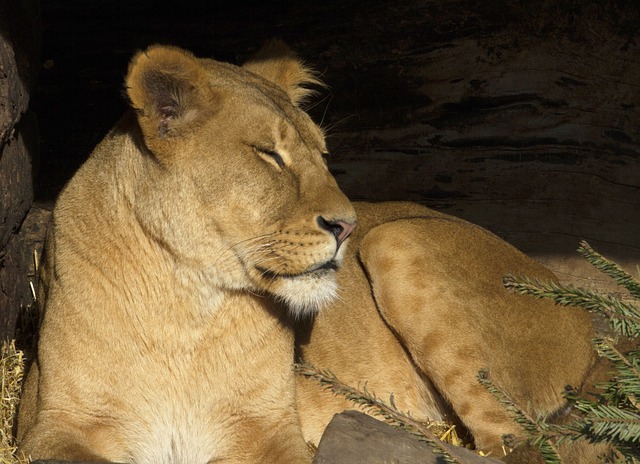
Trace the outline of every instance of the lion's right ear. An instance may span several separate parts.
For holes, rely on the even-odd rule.
[[[154,45],[135,55],[131,61],[126,79],[126,90],[132,106],[137,110],[139,122],[148,145],[153,149],[155,144],[160,143],[169,139],[186,135],[206,119],[207,115],[217,107],[215,94],[210,89],[208,73],[195,56],[188,52],[176,47]]]
[[[272,39],[264,44],[262,48],[249,59],[242,67],[276,84],[286,92],[294,104],[299,105],[307,97],[315,92],[308,86],[325,86],[311,69],[306,67],[291,49],[283,41],[276,39]]]

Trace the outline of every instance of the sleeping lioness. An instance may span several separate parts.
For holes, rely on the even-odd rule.
[[[552,274],[486,230],[412,203],[350,204],[328,171],[323,133],[298,106],[314,76],[280,43],[272,43],[242,67],[199,58],[179,48],[154,46],[132,58],[125,85],[132,108],[98,146],[61,194],[54,213],[42,275],[46,295],[37,358],[28,375],[20,416],[20,449],[32,457],[145,464],[266,463],[310,463],[307,441],[316,443],[333,414],[351,406],[314,382],[293,374],[295,326],[299,356],[353,385],[364,384],[380,398],[393,393],[397,407],[420,419],[440,419],[450,409],[472,433],[478,449],[502,453],[502,434],[522,434],[497,401],[476,382],[478,370],[488,367],[492,378],[533,415],[549,415],[564,407],[563,386],[580,384],[592,362],[590,317],[585,313],[510,293],[502,287],[502,276],[509,273],[552,279]]]

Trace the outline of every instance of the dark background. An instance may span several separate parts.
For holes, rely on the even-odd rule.
[[[314,119],[328,129],[332,171],[350,198],[372,200],[409,199],[479,223],[513,243],[554,269],[563,278],[590,285],[598,280],[573,252],[582,238],[638,275],[640,255],[640,6],[631,1],[480,1],[458,0],[355,1],[179,2],[86,0],[81,2],[49,0],[41,2],[42,40],[42,66],[32,104],[40,124],[41,154],[36,165],[36,202],[49,205],[63,185],[127,107],[121,86],[131,54],[153,43],[173,44],[189,49],[197,55],[240,64],[267,39],[279,36],[292,46],[307,63],[317,69],[328,86],[308,106]]]

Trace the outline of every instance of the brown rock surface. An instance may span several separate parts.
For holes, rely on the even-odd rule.
[[[334,416],[327,428],[319,444],[313,464],[381,464],[385,463],[420,464],[441,464],[445,462],[442,457],[434,452],[431,446],[408,433],[393,427],[357,411],[350,410]],[[442,444],[450,453],[462,463],[469,464],[496,464],[501,461],[486,457],[482,457],[469,450],[451,445]]]

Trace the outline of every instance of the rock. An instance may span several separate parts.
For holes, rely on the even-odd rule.
[[[408,433],[377,420],[365,414],[351,410],[335,415],[322,436],[313,464],[358,464],[393,463],[410,464],[414,463],[427,464],[442,464],[446,461],[439,455],[434,452],[431,446]],[[444,444],[451,454],[463,464],[499,464],[498,460],[486,457],[482,457],[469,450],[448,444]]]

